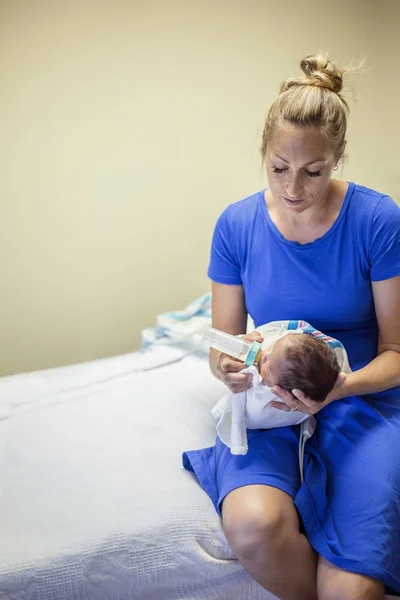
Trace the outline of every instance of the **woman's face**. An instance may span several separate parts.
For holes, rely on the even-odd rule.
[[[317,129],[309,126],[301,127],[286,123],[276,129],[268,145],[266,157],[266,166],[270,192],[275,203],[280,207],[295,213],[300,213],[307,209],[322,203],[327,199],[332,170],[336,163],[334,152]]]

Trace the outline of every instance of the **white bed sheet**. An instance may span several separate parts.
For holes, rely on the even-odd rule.
[[[215,425],[209,410],[223,392],[223,386],[211,376],[204,355],[188,355],[179,348],[160,346],[143,355],[135,354],[63,368],[0,379],[0,598],[6,600],[267,600],[274,598],[251,579],[232,555],[211,502],[192,477],[180,467],[182,450],[214,443]]]

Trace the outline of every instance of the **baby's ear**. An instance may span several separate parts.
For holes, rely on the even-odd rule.
[[[340,387],[345,381],[347,377],[347,374],[343,372],[339,372],[339,374],[338,374],[334,384],[334,387]]]

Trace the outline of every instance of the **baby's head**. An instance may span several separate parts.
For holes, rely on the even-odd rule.
[[[260,360],[260,371],[263,383],[271,387],[277,385],[288,391],[299,389],[312,399],[316,401],[323,401],[333,388],[340,370],[336,356],[334,352],[327,343],[310,335],[297,333],[285,335],[276,342],[270,351],[266,351]]]

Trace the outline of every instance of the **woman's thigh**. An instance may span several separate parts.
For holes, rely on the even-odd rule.
[[[225,497],[233,491],[240,488],[253,485],[268,486],[281,490],[293,499],[296,495],[300,485],[298,444],[299,440],[299,427],[283,427],[269,430],[248,430],[248,452],[244,455],[233,455],[228,447],[217,438],[215,446],[201,449],[184,452],[183,457],[183,466],[188,470],[194,472],[200,484],[211,499],[218,513],[220,513],[221,505]]]
[[[300,486],[298,443],[298,427],[285,427],[267,430],[248,430],[248,451],[246,455],[232,455],[229,448],[217,439],[215,450],[215,475],[218,492],[218,507],[220,510],[224,498],[234,490],[248,486],[255,486],[272,488],[289,497],[293,507],[293,500]],[[257,502],[258,495],[255,491],[251,496]],[[260,494],[265,495],[265,490]],[[275,491],[270,492],[274,495]]]

